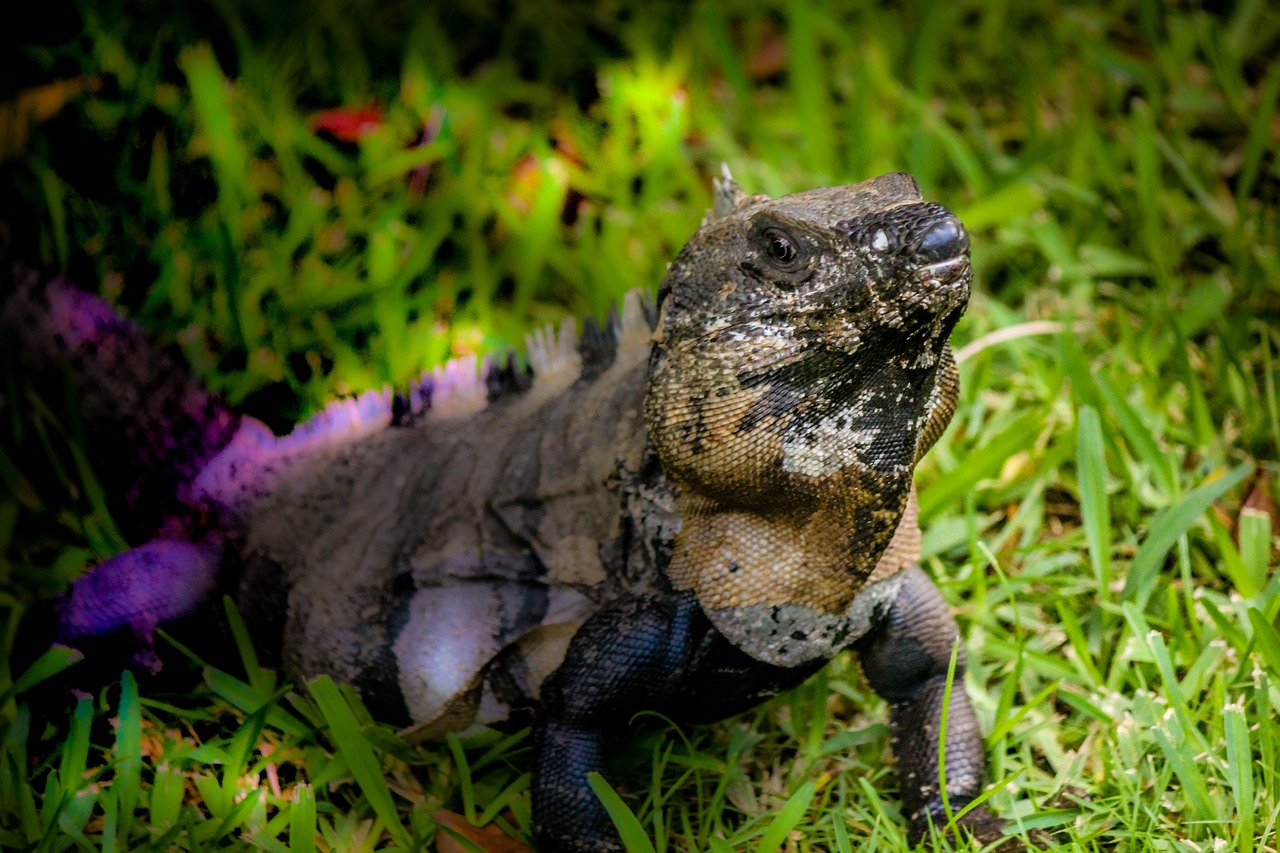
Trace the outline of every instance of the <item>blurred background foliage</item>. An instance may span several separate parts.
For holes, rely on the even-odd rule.
[[[1085,304],[1124,298],[1121,288],[1159,288],[1193,335],[1214,312],[1258,300],[1277,277],[1274,132],[1276,19],[1265,2],[1244,2],[1227,16],[1151,3],[1062,7],[1016,4],[657,3],[478,4],[468,9],[356,0],[273,4],[58,3],[8,34],[17,40],[0,84],[12,128],[0,173],[0,199],[23,255],[106,293],[183,353],[208,383],[279,427],[337,393],[405,379],[453,354],[519,342],[525,330],[564,311],[602,313],[629,287],[653,287],[708,205],[710,176],[726,161],[748,189],[776,194],[902,169],[959,212],[974,233],[981,294],[1037,316],[1055,316],[1073,293],[1085,292]],[[348,111],[324,131],[324,110]]]
[[[337,395],[408,380],[450,356],[519,346],[528,330],[567,314],[603,316],[628,288],[655,290],[667,263],[700,222],[722,161],[748,190],[778,194],[905,169],[972,232],[976,277],[971,309],[958,330],[964,395],[952,429],[921,467],[926,557],[970,637],[969,686],[988,736],[999,809],[1119,850],[1274,849],[1280,802],[1280,633],[1276,557],[1280,350],[1280,14],[1270,2],[909,2],[419,3],[330,0],[270,3],[49,0],[0,30],[0,212],[10,257],[68,277],[121,307],[232,404],[283,431]],[[322,789],[344,771],[311,726],[335,725],[333,694],[288,700],[246,662],[251,685],[207,669],[203,708],[146,699],[129,677],[116,688],[125,733],[94,752],[95,772],[147,783],[88,789],[89,721],[118,711],[104,696],[32,731],[30,767],[21,692],[44,674],[14,673],[0,666],[0,709],[8,728],[0,758],[0,847],[101,834],[103,847],[246,833],[269,848],[287,823],[301,839],[318,824],[330,846],[378,844],[393,795],[365,800]],[[775,816],[806,778],[838,819],[809,814],[822,849],[847,849],[844,822],[895,850],[906,844],[867,780],[885,777],[883,711],[846,661],[729,734],[730,747],[687,759],[650,740],[655,788],[637,810],[659,843],[704,848],[789,835]],[[4,378],[0,598],[8,653],[25,607],[125,545],[94,486],[73,415]],[[361,715],[382,769],[392,776],[407,831],[430,837],[429,805],[453,802],[478,819],[466,744],[409,752]],[[294,772],[316,786],[261,793],[276,812],[235,812],[229,767],[275,773],[267,745],[305,743]],[[499,767],[492,742],[480,743],[483,823],[512,803],[520,823],[524,782]],[[176,717],[213,747],[162,737],[157,767],[112,764],[139,731],[155,736]],[[101,815],[147,802],[152,834]]]

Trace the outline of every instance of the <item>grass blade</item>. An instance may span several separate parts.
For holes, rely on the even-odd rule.
[[[310,785],[300,784],[293,790],[290,814],[290,823],[289,840],[291,849],[297,853],[314,853],[317,828],[316,823],[316,806],[314,792]]]
[[[997,473],[1010,457],[1034,444],[1044,423],[1042,414],[1037,411],[1022,415],[996,436],[966,455],[960,464],[923,490],[919,495],[920,515],[922,523],[936,515],[943,507],[949,506],[974,489],[978,482]]]
[[[1253,630],[1255,644],[1261,656],[1274,675],[1280,676],[1280,634],[1257,607],[1251,607],[1247,610],[1249,621]]]
[[[141,716],[137,684],[131,672],[125,671],[122,678],[115,746],[115,775],[111,788],[118,805],[118,841],[120,850],[129,850],[133,846],[128,842],[136,807],[139,801],[142,767]]]
[[[252,640],[235,603],[229,596],[223,596],[223,606],[228,625],[250,684],[254,689],[264,695],[269,694],[275,689],[275,676],[261,667]]]
[[[275,703],[291,689],[287,684],[272,693],[263,693],[216,668],[208,668],[205,672],[205,682],[213,692],[245,713],[250,714],[257,712],[265,705],[272,705],[267,712],[266,720],[267,724],[297,738],[304,738],[312,732],[311,728]]]
[[[597,796],[612,820],[628,853],[656,853],[654,846],[635,815],[599,772],[592,772],[588,777],[588,783]]]
[[[60,646],[55,646],[45,651],[5,690],[0,695],[0,707],[2,707],[11,699],[22,694],[36,685],[51,678],[83,659],[83,654],[77,650]]]
[[[1106,463],[1100,421],[1097,412],[1092,406],[1084,405],[1079,409],[1077,423],[1077,459],[1079,496],[1083,524],[1098,596],[1104,602],[1110,598],[1111,569],[1110,564],[1111,523],[1106,488]]]
[[[1152,522],[1150,531],[1140,547],[1131,564],[1122,594],[1123,598],[1137,600],[1139,607],[1144,607],[1154,588],[1155,577],[1171,547],[1212,504],[1252,473],[1253,465],[1244,464],[1215,479],[1201,485],[1189,492],[1177,503],[1161,511]]]
[[[1237,819],[1235,831],[1239,853],[1252,853],[1255,844],[1254,831],[1255,808],[1254,765],[1248,722],[1242,702],[1228,703],[1223,709],[1223,717],[1228,773],[1227,781],[1231,788]]]
[[[782,845],[804,816],[816,792],[816,784],[811,781],[801,786],[788,800],[770,823],[756,848],[754,853],[775,853]]]
[[[342,754],[362,791],[396,843],[406,848],[411,847],[411,842],[401,822],[390,791],[375,753],[360,729],[356,716],[332,680],[326,675],[309,682],[309,690],[330,728],[330,734],[335,746]]]

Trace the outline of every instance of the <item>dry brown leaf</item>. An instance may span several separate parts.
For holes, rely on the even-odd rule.
[[[523,842],[508,835],[496,824],[480,827],[472,826],[462,815],[446,810],[439,810],[431,816],[438,824],[463,836],[477,845],[487,853],[532,853],[531,848]],[[446,831],[439,831],[437,835],[437,848],[440,853],[468,853],[467,849]]]
[[[1260,468],[1240,509],[1252,509],[1265,514],[1269,518],[1271,535],[1280,534],[1280,509],[1275,502],[1267,473]],[[1238,515],[1235,528],[1238,529]]]
[[[73,78],[26,89],[19,93],[17,98],[0,105],[0,162],[19,154],[25,149],[27,139],[33,127],[49,119],[61,109],[68,100],[87,91],[96,91],[100,84],[96,78]]]
[[[784,71],[789,64],[789,46],[785,38],[772,23],[766,21],[760,33],[754,48],[750,53],[747,65],[747,73],[754,80],[763,80],[774,76]]]

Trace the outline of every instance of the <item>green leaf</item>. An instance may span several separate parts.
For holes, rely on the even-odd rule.
[[[16,696],[20,696],[36,685],[55,676],[59,673],[82,660],[84,656],[77,650],[60,646],[55,646],[45,651],[5,690],[0,695],[0,707]]]
[[[238,652],[245,668],[249,683],[257,691],[265,695],[271,693],[275,688],[275,676],[261,667],[251,638],[235,603],[229,596],[223,596],[224,612]]]
[[[816,791],[815,783],[811,781],[801,786],[788,800],[767,827],[754,853],[773,853],[780,848],[790,834],[796,827],[807,811]]]
[[[1271,518],[1266,512],[1245,506],[1240,512],[1238,528],[1239,550],[1244,575],[1251,587],[1238,589],[1241,594],[1248,597],[1258,594],[1266,585],[1268,576],[1271,546]]]
[[[396,842],[406,848],[411,847],[411,841],[401,822],[381,767],[374,752],[361,731],[355,714],[329,676],[322,676],[309,682],[309,690],[330,728],[330,736],[335,746],[343,755],[361,790]]]
[[[220,670],[210,667],[205,669],[204,677],[205,682],[214,693],[247,714],[255,713],[265,705],[271,705],[266,718],[267,724],[297,738],[307,737],[313,729],[275,704],[281,696],[287,694],[292,688],[288,685],[282,686],[273,693],[260,691]]]
[[[185,793],[186,779],[182,766],[163,764],[155,768],[148,799],[150,824],[153,832],[160,832],[174,826],[177,822]]]
[[[1185,495],[1179,502],[1161,511],[1151,523],[1149,532],[1135,556],[1128,572],[1122,597],[1136,600],[1140,608],[1144,607],[1153,590],[1156,576],[1171,547],[1212,504],[1251,474],[1254,468],[1251,464],[1244,464],[1215,479],[1201,485]]]
[[[1173,490],[1173,478],[1167,456],[1160,450],[1155,437],[1139,416],[1137,412],[1117,390],[1103,372],[1093,374],[1095,383],[1110,413],[1115,419],[1126,442],[1139,459],[1145,463],[1161,488],[1168,492]]]
[[[636,816],[603,777],[597,772],[591,772],[588,777],[588,783],[611,818],[628,853],[656,853],[653,845]]]
[[[115,774],[111,787],[118,804],[118,841],[120,850],[129,850],[132,846],[129,841],[135,810],[140,798],[142,760],[141,727],[141,713],[137,684],[132,674],[126,670],[122,677],[115,745]]]
[[[1084,405],[1079,408],[1077,427],[1077,465],[1082,519],[1098,596],[1103,602],[1110,598],[1109,590],[1111,575],[1110,558],[1111,536],[1111,524],[1106,487],[1106,463],[1100,421],[1097,411],[1092,406]]]
[[[459,738],[451,732],[446,735],[446,742],[454,759],[455,768],[459,775],[458,783],[463,803],[463,816],[472,824],[476,824],[476,802],[475,791],[469,766]]]
[[[1254,639],[1259,652],[1274,675],[1280,678],[1280,635],[1262,612],[1257,607],[1250,607],[1247,612],[1249,620],[1253,630]]]
[[[944,508],[956,503],[982,480],[994,476],[1011,456],[1033,445],[1044,424],[1044,415],[1039,411],[1030,411],[1015,420],[999,434],[964,456],[963,461],[925,489],[919,495],[920,517],[923,524]]]
[[[290,845],[294,853],[314,853],[317,827],[316,822],[316,807],[314,791],[310,785],[304,783],[295,787],[292,796],[293,801],[290,809],[289,822],[290,829],[289,836]]]
[[[1227,781],[1231,788],[1236,811],[1237,824],[1234,828],[1239,853],[1252,853],[1255,843],[1254,832],[1255,810],[1254,762],[1248,723],[1244,708],[1240,705],[1227,704],[1223,709],[1223,718],[1228,772]]]

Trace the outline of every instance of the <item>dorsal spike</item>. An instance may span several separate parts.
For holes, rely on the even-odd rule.
[[[770,199],[767,195],[758,194],[748,195],[732,176],[727,163],[721,163],[721,178],[713,178],[713,206],[704,217],[702,225],[706,225],[713,221],[722,218],[753,204]]]
[[[652,300],[646,292],[638,288],[628,291],[623,298],[620,318],[619,335],[620,346],[630,346],[649,343],[657,320],[649,319],[655,315],[652,308]]]
[[[578,343],[578,349],[582,364],[583,377],[593,378],[600,375],[612,365],[615,360],[618,340],[616,332],[616,323],[601,324],[592,316],[588,315],[585,319]]]
[[[526,338],[527,355],[533,371],[535,387],[543,388],[569,384],[581,375],[582,361],[577,348],[576,324],[572,317],[565,317],[557,332],[549,323]]]
[[[479,411],[485,407],[487,400],[487,390],[485,378],[488,372],[488,358],[479,359],[473,354],[454,359],[434,369],[431,376],[432,382],[430,407],[426,412],[426,419],[436,421],[464,416]]]
[[[521,394],[531,387],[533,377],[530,369],[519,364],[514,351],[509,349],[504,358],[495,357],[491,366],[485,377],[488,401],[491,403],[503,397]]]

